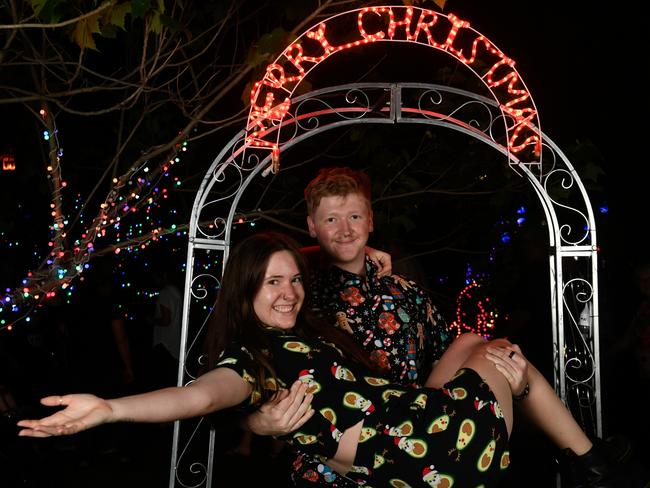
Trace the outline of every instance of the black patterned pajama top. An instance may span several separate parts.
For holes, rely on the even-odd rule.
[[[335,454],[339,441],[345,430],[363,420],[363,427],[353,467],[348,476],[358,484],[369,486],[417,486],[464,487],[491,486],[508,465],[507,434],[500,407],[486,384],[471,369],[462,371],[441,390],[397,385],[348,360],[334,344],[296,337],[289,331],[269,331],[272,347],[270,352],[281,386],[286,387],[298,379],[308,384],[313,396],[312,407],[316,412],[298,431],[283,437],[291,444],[324,461]],[[255,365],[249,351],[236,344],[231,344],[223,353],[216,367],[229,367],[251,384],[255,381],[250,373]],[[330,470],[331,477],[338,476]]]

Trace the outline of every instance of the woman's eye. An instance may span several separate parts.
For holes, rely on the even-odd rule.
[[[296,277],[293,279],[293,283],[302,283],[302,277]]]

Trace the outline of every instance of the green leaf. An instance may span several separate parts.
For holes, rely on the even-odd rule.
[[[175,19],[167,15],[161,14],[160,19],[161,24],[167,28],[172,33],[176,34],[181,32],[185,33],[186,37],[191,40],[192,34],[190,30],[183,24],[179,22]]]
[[[106,24],[101,26],[101,36],[108,39],[117,39],[118,27],[112,24]]]
[[[151,31],[157,34],[160,34],[162,30],[161,15],[162,14],[158,11],[154,11],[151,17]]]
[[[288,34],[286,30],[279,27],[268,33],[264,34],[256,44],[250,49],[247,60],[248,64],[254,67],[258,66],[270,60],[280,54],[283,48],[285,47]]]
[[[37,16],[41,16],[40,15],[45,6],[50,0],[31,0],[31,5],[34,12]]]
[[[110,24],[117,26],[123,30],[125,30],[125,19],[127,14],[131,13],[131,5],[128,1],[115,6],[111,9]]]
[[[134,18],[140,18],[144,16],[144,15],[151,6],[150,0],[132,0],[132,14]]]
[[[95,42],[92,36],[93,33],[101,34],[97,15],[93,15],[84,19],[83,19],[76,23],[73,35],[74,40],[81,49],[88,49],[97,50]]]
[[[61,15],[57,12],[57,8],[62,2],[62,0],[31,0],[31,4],[34,11],[35,15],[45,23],[55,23],[61,21]]]

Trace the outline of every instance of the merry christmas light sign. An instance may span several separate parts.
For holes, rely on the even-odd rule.
[[[515,68],[515,63],[484,36],[472,28],[469,23],[452,14],[447,15],[423,8],[400,6],[362,8],[342,13],[331,17],[304,32],[272,63],[267,66],[264,76],[252,87],[246,138],[246,145],[272,150],[276,162],[279,150],[275,128],[290,111],[292,94],[300,83],[313,68],[336,53],[371,43],[384,42],[414,43],[446,52],[465,65],[481,80],[498,103],[507,125],[507,150],[514,154],[528,148],[528,159],[539,158],[542,139],[537,111],[530,93]]]

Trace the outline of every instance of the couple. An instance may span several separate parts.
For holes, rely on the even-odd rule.
[[[530,416],[560,448],[571,449],[579,464],[587,464],[590,478],[600,478],[601,462],[590,462],[599,455],[538,371],[528,363],[518,348],[502,340],[487,343],[477,336],[465,335],[456,339],[436,364],[422,389],[395,384],[377,374],[381,361],[370,362],[367,355],[348,334],[317,321],[304,306],[306,269],[300,253],[294,242],[279,234],[258,234],[247,239],[235,249],[229,259],[211,326],[212,357],[220,356],[214,369],[186,387],[165,389],[125,398],[105,400],[89,395],[70,395],[44,398],[44,405],[67,407],[44,420],[21,420],[21,435],[39,437],[73,433],[105,422],[124,421],[161,422],[207,414],[220,409],[250,403],[258,405],[271,398],[276,390],[286,388],[300,409],[294,414],[305,423],[284,438],[304,451],[321,457],[328,467],[360,484],[383,486],[494,486],[508,464],[507,439],[512,426],[513,393]],[[310,234],[337,247],[337,227],[361,225],[372,231],[371,210],[364,194],[334,194],[323,197],[309,213]],[[339,216],[322,211],[329,203],[350,201],[366,205],[340,222]],[[343,239],[337,252],[344,257],[350,246]],[[613,483],[582,486],[620,486]],[[303,415],[311,407],[312,415]]]

